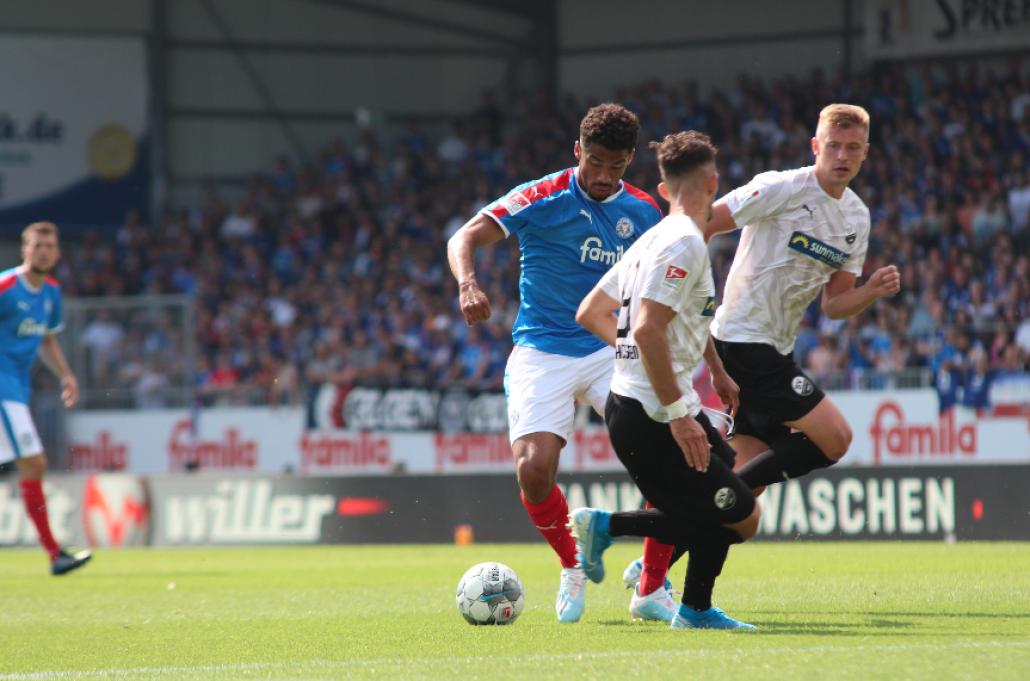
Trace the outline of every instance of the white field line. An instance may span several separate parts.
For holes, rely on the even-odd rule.
[[[404,658],[344,659],[337,660],[317,659],[291,661],[143,667],[88,670],[57,670],[0,674],[0,681],[43,681],[80,678],[103,679],[137,678],[143,675],[178,675],[192,673],[236,673],[281,670],[300,674],[307,670],[327,670],[361,667],[392,667],[417,665],[424,670],[427,666],[444,664],[451,668],[456,664],[471,664],[507,662],[517,663],[558,661],[563,660],[613,659],[639,657],[643,652],[635,651],[592,651],[501,656],[496,655]],[[722,649],[671,649],[646,651],[648,655],[726,658],[730,655],[739,655],[751,653],[770,654],[822,654],[863,651],[879,653],[890,652],[977,650],[1001,650],[1030,647],[1030,640],[1020,641],[959,641],[857,646],[844,645],[832,646],[762,647]],[[761,637],[761,634],[738,633],[741,638]]]

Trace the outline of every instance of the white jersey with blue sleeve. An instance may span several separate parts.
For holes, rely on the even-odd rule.
[[[30,371],[43,338],[47,334],[59,332],[63,324],[60,288],[56,280],[48,277],[40,287],[34,288],[19,268],[0,272],[0,402],[9,401],[28,404],[30,395]]]
[[[575,321],[575,314],[581,301],[633,243],[662,218],[661,209],[646,192],[624,182],[613,195],[602,201],[591,199],[577,181],[576,168],[570,168],[518,186],[480,211],[495,220],[507,236],[514,233],[519,240],[521,273],[519,283],[520,305],[513,329],[513,343],[544,352],[573,357],[585,357],[601,349],[605,344]]]

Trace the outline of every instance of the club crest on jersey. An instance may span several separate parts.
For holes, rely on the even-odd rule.
[[[513,191],[500,200],[500,203],[510,215],[514,215],[528,207],[532,202],[518,191]]]
[[[623,239],[627,239],[633,235],[635,228],[633,223],[628,217],[622,217],[617,222],[615,226],[616,234]]]
[[[856,241],[857,235],[855,228],[850,224],[845,226],[845,240],[848,245],[852,245]]]
[[[788,241],[789,248],[805,255],[836,269],[840,269],[851,255],[799,231],[794,231]]]
[[[709,296],[706,301],[701,313],[701,316],[708,317],[714,316],[715,311],[716,307],[716,300],[714,296]]]
[[[814,386],[808,378],[804,376],[797,376],[792,379],[791,387],[794,392],[800,396],[805,397],[811,395],[814,390]]]

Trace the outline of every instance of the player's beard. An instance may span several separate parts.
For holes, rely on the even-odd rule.
[[[48,268],[41,267],[35,264],[30,263],[29,267],[29,271],[33,274],[39,276],[47,276],[54,270],[54,266],[46,267]]]

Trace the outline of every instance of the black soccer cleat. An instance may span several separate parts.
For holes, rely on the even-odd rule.
[[[92,556],[90,552],[86,550],[79,551],[73,554],[70,554],[62,548],[59,553],[51,562],[51,574],[57,576],[63,575],[80,567],[89,561]]]

